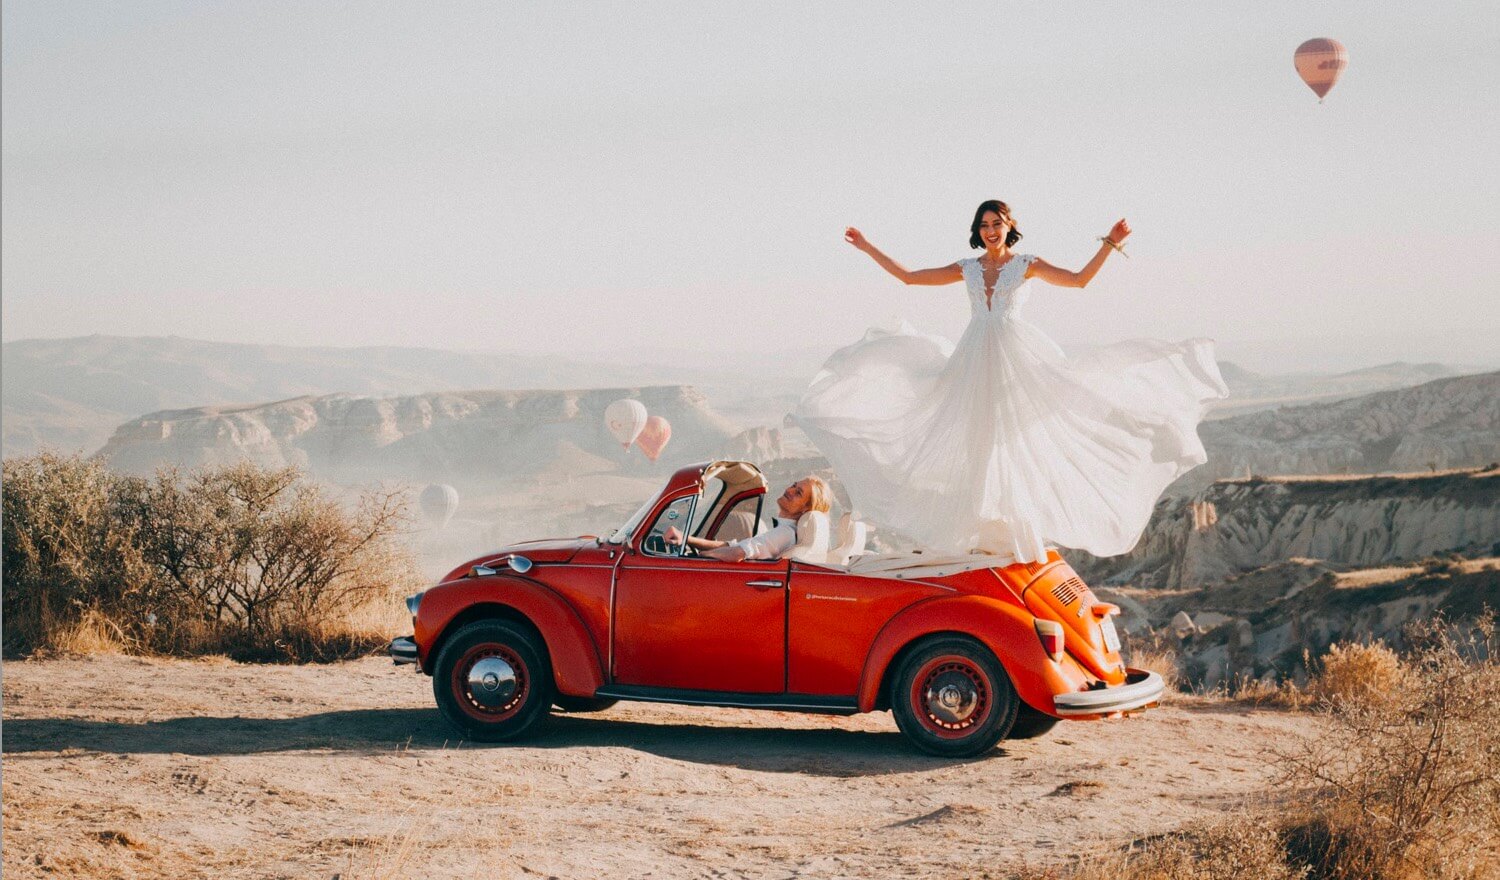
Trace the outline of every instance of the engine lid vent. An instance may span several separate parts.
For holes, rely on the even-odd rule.
[[[1081,598],[1086,588],[1082,581],[1075,576],[1067,579],[1054,586],[1051,592],[1052,596],[1066,606],[1072,606]]]

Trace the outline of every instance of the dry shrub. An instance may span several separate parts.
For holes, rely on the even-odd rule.
[[[3,468],[3,513],[0,517],[0,552],[3,556],[3,646],[5,655],[24,654],[52,646],[56,633],[72,633],[75,639],[84,639],[91,625],[84,618],[91,613],[103,613],[109,617],[128,616],[154,604],[152,573],[141,557],[132,526],[119,515],[120,480],[95,460],[44,452],[29,457],[5,459]],[[129,645],[134,639],[122,629],[117,640]]]
[[[1355,704],[1369,704],[1382,701],[1398,693],[1403,684],[1406,673],[1396,653],[1380,642],[1370,644],[1348,643],[1333,644],[1321,659],[1321,670],[1309,683],[1308,690],[1311,696],[1333,707]]]
[[[1304,791],[1313,814],[1299,832],[1300,859],[1313,866],[1313,876],[1336,878],[1474,877],[1500,875],[1500,723],[1500,666],[1497,661],[1493,614],[1484,614],[1467,637],[1459,638],[1440,617],[1407,632],[1413,650],[1402,674],[1388,680],[1391,689],[1356,687],[1343,691],[1322,735],[1281,756],[1286,773],[1284,781]]]
[[[240,659],[328,660],[361,654],[379,645],[404,621],[399,598],[420,580],[409,550],[397,541],[409,523],[407,494],[394,490],[367,491],[350,510],[294,469],[266,469],[245,463],[184,474],[166,469],[150,480],[112,475],[97,461],[46,454],[4,461],[4,574],[5,652],[12,655],[43,649],[81,651],[113,649],[188,655],[221,653]]]
[[[1089,858],[1070,868],[1032,876],[1069,880],[1190,880],[1225,877],[1306,878],[1310,880],[1471,880],[1500,877],[1500,702],[1500,641],[1496,641],[1493,614],[1487,611],[1462,635],[1439,617],[1407,631],[1411,654],[1391,665],[1395,655],[1380,646],[1344,646],[1326,666],[1321,705],[1326,723],[1318,735],[1274,755],[1283,770],[1277,787],[1287,794],[1291,807],[1250,809],[1210,824],[1138,843],[1128,851]]]

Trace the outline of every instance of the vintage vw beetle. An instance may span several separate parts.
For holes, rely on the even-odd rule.
[[[1115,717],[1155,705],[1164,687],[1159,675],[1124,667],[1113,622],[1118,607],[1099,601],[1055,551],[1043,563],[1023,564],[992,556],[862,555],[846,566],[785,560],[726,562],[694,555],[663,537],[670,525],[690,535],[721,539],[750,536],[765,527],[766,480],[749,462],[720,461],[683,468],[623,526],[607,537],[528,542],[478,557],[453,570],[436,586],[407,600],[415,634],[392,641],[390,655],[433,677],[434,696],[444,718],[469,739],[509,741],[535,731],[555,705],[566,712],[595,711],[621,699],[846,714],[890,709],[903,733],[924,752],[961,757],[987,751],[1001,739],[1040,736],[1061,720]]]

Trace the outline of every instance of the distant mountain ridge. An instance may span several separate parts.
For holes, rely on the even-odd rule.
[[[26,453],[44,445],[93,452],[106,442],[116,427],[128,419],[169,409],[246,404],[336,393],[383,396],[489,388],[558,390],[606,385],[702,384],[737,380],[738,376],[721,365],[707,368],[649,364],[605,364],[555,357],[391,347],[339,348],[223,343],[173,337],[120,337],[98,335],[68,339],[13,341],[0,345],[0,405],[3,409],[5,453]]]
[[[610,402],[623,397],[632,397],[671,422],[670,462],[706,458],[738,432],[738,427],[712,410],[703,394],[686,385],[561,391],[542,390],[445,392],[384,398],[346,394],[298,397],[266,404],[167,410],[131,420],[119,428],[100,452],[113,470],[146,474],[165,464],[192,467],[248,460],[266,466],[298,465],[318,477],[346,485],[385,480],[450,483],[466,489],[489,489],[523,480],[542,481],[605,472],[648,474],[669,468],[667,459],[659,466],[650,465],[639,450],[625,451],[604,428],[603,413]]]

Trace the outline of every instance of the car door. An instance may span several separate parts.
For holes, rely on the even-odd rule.
[[[691,506],[672,507],[682,500],[666,505],[641,545],[623,556],[615,578],[612,681],[620,685],[734,693],[781,693],[785,691],[786,605],[790,564],[787,560],[728,562],[664,551],[649,536],[663,532],[667,521],[687,522],[691,516]]]

